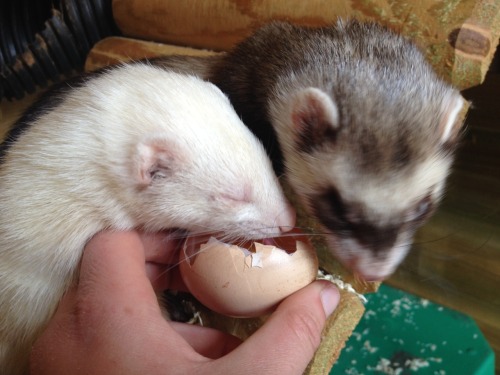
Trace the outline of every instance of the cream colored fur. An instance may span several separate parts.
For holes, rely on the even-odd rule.
[[[231,107],[227,98],[213,85],[193,77],[175,74],[151,66],[135,64],[117,68],[91,79],[66,95],[61,105],[38,118],[9,150],[0,170],[0,374],[16,375],[23,373],[31,344],[50,317],[63,293],[73,280],[85,243],[97,232],[107,228],[119,230],[139,227],[153,231],[168,228],[183,228],[194,232],[219,231],[231,236],[256,238],[277,234],[280,230],[294,225],[294,215],[284,197],[262,146],[240,120]]]

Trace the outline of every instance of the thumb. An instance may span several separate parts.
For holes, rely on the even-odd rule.
[[[322,331],[327,318],[335,309],[339,301],[339,292],[330,282],[317,281],[295,293],[283,301],[262,327],[228,356],[238,356],[239,363],[247,363],[240,368],[247,368],[250,374],[302,374],[313,356],[321,341]]]

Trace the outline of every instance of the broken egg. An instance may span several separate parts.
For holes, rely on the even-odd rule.
[[[238,246],[222,242],[214,237],[191,237],[187,239],[180,256],[180,271],[184,282],[193,296],[204,305],[214,311],[228,316],[239,317],[256,317],[272,311],[275,306],[286,297],[315,280],[318,269],[318,258],[307,237],[295,231],[287,235],[260,241],[250,241]]]

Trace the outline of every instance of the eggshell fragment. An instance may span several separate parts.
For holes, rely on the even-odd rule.
[[[255,317],[270,312],[281,300],[315,280],[318,269],[318,261],[315,251],[305,235],[294,235],[246,243],[240,246],[233,245],[222,242],[213,237],[202,239],[195,237],[187,239],[180,258],[180,271],[185,284],[194,297],[207,307],[222,314],[235,317]]]

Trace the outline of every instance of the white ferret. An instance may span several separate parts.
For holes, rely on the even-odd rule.
[[[20,130],[11,134],[2,150],[0,172],[0,373],[12,375],[24,373],[31,344],[44,327],[76,273],[84,245],[95,233],[108,228],[119,230],[138,228],[150,231],[179,228],[194,232],[218,231],[233,237],[259,238],[271,236],[290,229],[295,223],[294,211],[286,201],[263,147],[234,112],[228,100],[217,87],[192,76],[181,75],[143,64],[129,64],[84,77],[65,85],[46,96],[19,120]]]

